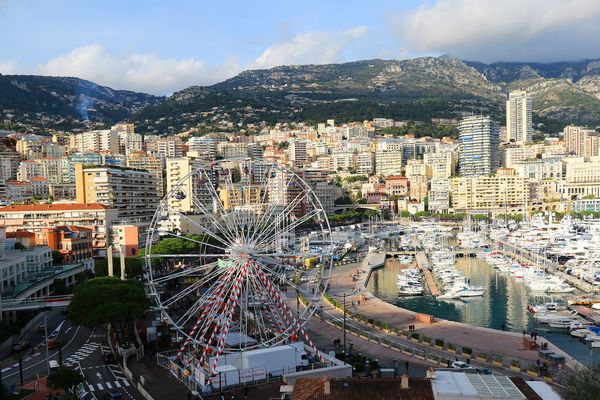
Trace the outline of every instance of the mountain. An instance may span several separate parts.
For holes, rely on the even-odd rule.
[[[71,129],[84,127],[87,120],[109,124],[128,118],[145,107],[155,105],[161,102],[164,98],[146,94],[122,90],[116,90],[77,78],[22,75],[0,75],[0,118],[6,120],[14,120],[37,126],[45,126],[57,128]]]
[[[175,93],[157,106],[145,108],[136,117],[143,130],[162,132],[191,128],[199,124],[211,124],[216,121],[231,120],[240,123],[248,123],[302,120],[317,121],[333,118],[340,121],[359,120],[381,117],[427,121],[435,117],[457,117],[472,113],[485,113],[503,121],[507,91],[514,89],[529,90],[533,98],[534,122],[546,124],[546,129],[558,129],[568,123],[600,125],[600,60],[552,63],[485,63],[463,61],[447,57],[424,57],[407,60],[368,60],[339,64],[282,66],[264,70],[248,70],[223,82],[204,87],[194,86]]]
[[[233,122],[234,126],[263,122],[304,121],[315,122],[333,118],[341,122],[386,117],[401,120],[429,121],[433,118],[455,118],[474,113],[488,114],[504,122],[505,100],[509,90],[525,89],[532,95],[535,124],[545,132],[553,132],[570,123],[600,126],[600,60],[549,63],[501,62],[489,64],[444,57],[420,57],[408,60],[366,60],[339,64],[282,66],[269,69],[245,71],[236,76],[211,86],[193,86],[177,92],[167,98],[113,89],[75,78],[9,75],[0,75],[0,118],[27,122],[33,125],[67,129],[84,128],[86,116],[92,121],[107,124],[124,119],[135,121],[140,132],[174,133],[196,127],[211,129],[225,122]]]

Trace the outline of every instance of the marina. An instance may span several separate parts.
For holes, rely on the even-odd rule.
[[[478,228],[475,232],[423,232],[424,228],[413,224],[408,234],[402,240],[409,238],[424,249],[415,252],[415,260],[423,274],[420,282],[426,290],[413,296],[399,295],[397,285],[398,275],[408,267],[397,262],[391,263],[387,262],[385,268],[374,271],[367,282],[367,289],[375,296],[391,304],[416,312],[434,315],[438,318],[467,323],[471,325],[514,332],[526,336],[536,331],[579,361],[586,364],[600,361],[600,340],[596,340],[595,326],[600,320],[600,312],[587,306],[597,301],[593,293],[581,291],[580,287],[596,288],[595,260],[589,260],[585,257],[596,254],[590,249],[567,259],[577,259],[569,264],[565,268],[579,267],[576,275],[566,274],[564,265],[560,265],[557,260],[566,258],[566,249],[558,243],[552,246],[547,243],[543,249],[554,249],[555,260],[544,257],[542,252],[538,252],[534,260],[523,256],[522,252],[531,249],[522,249],[513,244],[514,248],[496,247],[499,229],[495,228],[485,229]],[[529,311],[532,305],[545,304],[549,302],[560,304],[561,309],[534,313]],[[589,246],[596,236],[579,231],[579,236]],[[381,247],[394,252],[397,241],[391,240]],[[479,250],[461,254],[455,250],[463,246]],[[599,224],[588,222],[586,229],[595,233]],[[517,230],[513,230],[503,240],[520,236]],[[568,220],[559,225],[569,233]],[[537,221],[538,227],[524,226],[523,230],[538,229],[541,221]],[[516,249],[522,250],[520,258],[516,253]],[[563,232],[552,237],[565,236]],[[563,279],[565,275],[575,279]],[[587,340],[582,336],[585,329]],[[445,249],[453,249],[452,254]],[[587,260],[591,266],[585,267]]]

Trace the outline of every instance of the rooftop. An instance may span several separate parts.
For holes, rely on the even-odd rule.
[[[373,400],[394,399],[399,400],[410,399],[433,400],[434,398],[430,380],[425,378],[409,378],[409,383],[408,388],[403,389],[401,386],[401,379],[397,378],[382,378],[378,379],[368,378],[331,378],[323,377],[321,378],[301,378],[297,379],[294,385],[294,399],[297,400],[360,400],[366,399]],[[330,394],[325,394],[325,382],[330,378]]]
[[[104,210],[110,208],[104,205],[96,203],[58,203],[56,204],[39,204],[17,205],[11,205],[3,207],[0,207],[0,213],[11,212],[52,211],[62,211],[85,210]]]

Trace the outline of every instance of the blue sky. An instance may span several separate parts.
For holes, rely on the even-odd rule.
[[[593,0],[506,0],[499,2],[486,0],[374,1],[148,1],[0,0],[0,73],[32,73],[48,75],[77,76],[116,88],[163,94],[195,84],[209,84],[228,78],[247,68],[268,68],[283,64],[342,62],[371,58],[401,59],[427,55],[449,54],[471,60],[553,61],[567,59],[600,58],[600,23],[600,2]]]

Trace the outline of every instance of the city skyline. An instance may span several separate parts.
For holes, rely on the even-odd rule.
[[[400,59],[447,54],[464,59],[483,61],[556,61],[593,58],[600,53],[600,44],[587,39],[600,33],[595,20],[600,14],[600,6],[589,0],[573,0],[566,3],[570,13],[564,13],[565,3],[558,1],[530,1],[523,5],[511,0],[496,5],[481,1],[449,0],[430,2],[409,1],[398,4],[385,0],[370,8],[343,6],[338,2],[323,4],[305,3],[301,6],[266,2],[257,6],[234,2],[223,5],[200,5],[188,2],[172,4],[129,2],[118,7],[112,2],[82,5],[65,0],[51,3],[3,1],[0,5],[0,20],[5,28],[0,37],[6,43],[11,43],[0,58],[0,73],[75,76],[120,89],[138,90],[155,94],[167,94],[194,84],[210,84],[226,79],[246,69],[267,68],[284,64],[321,64],[377,58]],[[22,34],[24,20],[30,22],[27,35]],[[521,11],[517,16],[511,12],[516,6]],[[483,18],[470,18],[478,14]]]

